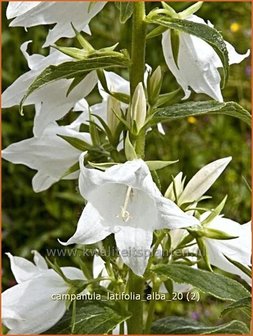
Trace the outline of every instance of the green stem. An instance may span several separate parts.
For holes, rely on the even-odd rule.
[[[128,281],[129,293],[135,296],[136,296],[136,300],[130,300],[128,304],[128,311],[132,314],[131,318],[127,320],[128,334],[143,334],[143,305],[144,283],[145,283],[144,279],[136,275],[130,270],[129,271],[129,279]],[[137,298],[138,293],[140,295],[140,299]]]
[[[135,2],[132,23],[132,35],[131,56],[130,79],[130,84],[131,98],[132,98],[137,85],[144,80],[145,62],[146,33],[145,12],[145,1],[140,2]],[[145,280],[132,272],[132,270],[129,270],[128,289],[130,294],[136,295],[140,295],[140,299],[130,300],[128,304],[128,311],[132,314],[131,318],[127,320],[128,334],[142,334],[144,329],[143,322],[143,300]],[[144,157],[145,139],[145,132],[136,138],[136,152],[139,157]]]
[[[136,87],[140,82],[144,82],[145,62],[146,37],[145,8],[145,2],[134,2],[134,8],[132,24],[132,35],[131,56],[130,79],[130,84],[131,98],[133,95]],[[135,148],[136,152],[140,158],[144,158],[145,148],[145,131],[139,134],[136,140]]]
[[[153,317],[155,310],[156,300],[153,298],[152,298],[149,304],[148,316],[147,319],[145,329],[145,334],[149,334],[150,332],[151,326],[153,321]],[[160,287],[160,281],[156,279],[155,280],[153,283],[153,287],[152,294],[158,292]]]
[[[131,96],[133,96],[135,89],[139,82],[143,82],[144,78],[145,64],[146,31],[145,14],[145,2],[134,2],[134,8],[132,26],[132,34],[131,57],[130,80]]]

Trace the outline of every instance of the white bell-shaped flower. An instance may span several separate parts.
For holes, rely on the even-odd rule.
[[[38,171],[32,181],[33,188],[36,193],[47,189],[54,183],[62,179],[74,179],[78,177],[78,172],[73,173],[65,176],[65,173],[78,161],[81,151],[71,145],[66,141],[57,135],[67,136],[82,140],[86,142],[91,143],[90,135],[87,133],[79,132],[80,126],[85,120],[86,114],[82,115],[82,113],[73,123],[67,126],[60,126],[55,122],[50,123],[39,138],[35,136],[10,145],[2,151],[2,157],[7,160],[16,164],[23,164]]]
[[[3,323],[9,330],[8,334],[39,334],[49,329],[59,321],[66,311],[66,302],[63,300],[54,300],[53,295],[66,294],[69,288],[68,284],[63,279],[63,278],[52,269],[48,269],[47,265],[44,259],[38,252],[34,252],[34,264],[26,259],[19,257],[14,257],[10,254],[8,254],[11,264],[11,268],[17,282],[17,284],[2,293],[2,313]],[[79,269],[72,267],[62,267],[61,270],[68,279],[73,280],[85,280],[84,275]]]
[[[221,240],[223,239],[213,239],[205,237],[203,238],[207,249],[207,253],[210,264],[211,264],[227,272],[238,275],[250,284],[251,284],[252,279],[237,267],[230,262],[226,257],[238,262],[247,267],[251,265],[251,253],[252,247],[251,236],[251,222],[242,225],[230,219],[218,216],[206,225],[207,228],[214,229],[225,233],[233,237],[237,237],[237,238]],[[201,220],[206,218],[209,213],[205,213],[201,216]]]
[[[79,220],[76,232],[65,244],[91,244],[100,241],[112,233],[114,233],[117,246],[122,259],[136,274],[141,275],[144,273],[150,253],[153,236],[153,231],[156,229],[168,228],[172,229],[191,226],[198,224],[198,220],[191,216],[186,214],[173,202],[163,197],[153,181],[148,168],[144,161],[140,160],[135,160],[113,166],[104,172],[98,170],[85,168],[83,164],[83,153],[80,157],[80,166],[79,189],[81,194],[88,202]]]
[[[79,31],[83,31],[90,34],[90,30],[88,25],[90,21],[96,14],[102,10],[106,3],[107,2],[91,2],[87,1],[69,2],[57,2],[34,1],[30,2],[9,2],[6,15],[8,19],[14,19],[10,24],[11,27],[20,26],[25,28],[40,25],[56,24],[49,32],[47,36],[46,41],[43,46],[46,47],[53,44],[54,42],[63,37],[66,37],[70,38],[75,36],[75,33],[71,25],[72,24]]]
[[[92,71],[68,94],[68,90],[72,82],[72,79],[61,79],[48,84],[33,92],[24,103],[24,105],[35,104],[36,112],[33,130],[35,136],[41,136],[45,128],[53,121],[59,120],[63,117],[74,107],[77,102],[89,94],[97,83],[96,71]],[[30,41],[23,43],[21,49],[26,59],[31,70],[18,77],[16,81],[5,90],[2,96],[2,108],[7,108],[19,104],[24,96],[28,88],[40,73],[47,67],[51,65],[57,65],[73,59],[54,49],[49,55],[45,57],[39,54],[29,55],[26,50]]]
[[[221,79],[218,68],[223,66],[217,54],[214,50],[208,43],[197,37],[186,33],[180,32],[179,35],[179,47],[177,60],[174,59],[171,38],[171,31],[167,30],[163,35],[162,40],[162,46],[165,59],[168,67],[185,93],[185,99],[189,98],[191,93],[191,89],[197,93],[203,93],[220,102],[223,101],[220,85]],[[249,56],[250,52],[249,50],[243,55],[238,54],[232,45],[225,41],[228,50],[229,58],[229,64],[239,63]],[[190,15],[187,20],[203,24],[207,24],[203,19],[195,15]]]

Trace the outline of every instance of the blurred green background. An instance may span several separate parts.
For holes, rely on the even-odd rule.
[[[233,159],[229,166],[208,193],[215,197],[208,203],[214,207],[228,194],[228,200],[223,212],[226,216],[242,223],[250,219],[251,194],[246,181],[250,184],[251,138],[250,128],[240,121],[226,116],[206,116],[170,122],[165,125],[166,135],[162,136],[156,131],[149,133],[147,139],[147,159],[181,160],[177,164],[170,166],[159,173],[164,191],[171,181],[171,176],[182,170],[189,179],[199,168],[213,160],[231,155]],[[75,231],[77,220],[82,211],[84,202],[77,192],[77,181],[61,181],[45,192],[35,194],[32,189],[31,180],[35,172],[22,165],[16,165],[3,161],[2,187],[3,201],[2,221],[3,225],[3,253],[10,252],[15,255],[31,258],[31,250],[36,249],[44,253],[47,248],[61,248],[56,239],[66,240]],[[210,20],[223,35],[226,40],[233,44],[238,52],[244,53],[250,48],[251,38],[251,4],[246,2],[206,2],[197,14],[206,20]],[[49,26],[30,28],[27,33],[21,28],[9,28],[5,15],[7,3],[2,3],[3,8],[2,29],[2,82],[3,90],[7,87],[19,76],[28,70],[26,62],[19,48],[24,41],[33,40],[28,52],[47,54],[49,49],[41,49]],[[108,3],[103,10],[91,22],[92,37],[87,38],[96,48],[113,45],[120,40],[119,49],[129,48],[130,38],[130,21],[121,26],[118,19],[119,13],[113,3]],[[237,102],[247,109],[251,110],[250,83],[251,72],[250,57],[240,64],[231,66],[229,81],[223,92],[224,100]],[[3,149],[10,144],[32,136],[32,129],[34,112],[32,107],[25,108],[25,117],[20,116],[17,106],[3,111],[2,133]],[[155,69],[160,63],[166,75],[162,89],[164,93],[177,87],[176,81],[167,69],[163,56],[159,37],[147,42],[147,63]],[[199,319],[213,321],[218,315],[215,305],[208,305],[207,299],[205,309],[201,305],[177,302],[172,304],[170,308],[178,314],[191,315],[192,311],[201,312]],[[9,287],[13,282],[13,277],[10,272],[7,257],[3,256],[3,288]],[[188,7],[189,3],[181,2],[175,3],[169,3],[178,11]],[[99,101],[99,95],[95,92],[87,99],[91,103]],[[208,97],[192,94],[192,100],[202,100]],[[62,45],[73,45],[73,40],[61,40]],[[146,3],[148,11],[160,3]],[[121,72],[127,79],[128,75],[125,70]],[[70,115],[65,118],[66,122],[71,119]]]

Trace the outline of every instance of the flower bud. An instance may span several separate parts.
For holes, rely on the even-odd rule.
[[[138,133],[144,125],[145,124],[146,116],[146,99],[144,89],[142,83],[139,83],[136,88],[133,97],[132,104],[130,108],[130,112],[131,120],[132,124],[136,123],[137,131]]]
[[[154,105],[158,99],[161,88],[162,82],[162,75],[161,68],[159,65],[154,72],[148,78],[147,87],[148,93],[148,97],[150,105]]]
[[[118,120],[117,115],[121,115],[120,107],[120,103],[118,100],[111,96],[109,96],[107,102],[107,123],[113,135],[115,132],[119,123],[119,118]]]

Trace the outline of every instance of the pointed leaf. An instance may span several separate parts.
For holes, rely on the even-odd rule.
[[[250,297],[250,292],[245,289],[240,283],[232,279],[219,274],[203,270],[193,268],[188,266],[176,264],[171,265],[160,265],[153,267],[153,271],[159,276],[166,276],[174,281],[178,283],[185,283],[190,284],[194,287],[205,293],[213,296],[222,300],[236,301],[245,297]]]
[[[247,313],[250,317],[251,315],[251,308],[252,304],[251,299],[252,301],[251,297],[247,297],[239,300],[235,302],[234,302],[224,309],[221,314],[223,316],[232,311],[236,310],[237,313],[238,309],[242,309],[243,308],[247,310]]]
[[[251,269],[237,261],[230,258],[225,255],[224,256],[225,258],[235,266],[238,268],[248,276],[251,278],[252,278],[252,273]]]
[[[64,178],[69,175],[79,170],[80,169],[79,162],[74,163],[67,171],[66,171],[62,177],[63,178]]]
[[[220,103],[220,102],[209,100],[211,101],[190,102],[179,104],[175,104],[175,105],[157,109],[156,113],[153,120],[156,123],[169,121],[174,119],[178,119],[193,116],[199,116],[209,114],[215,114],[222,115],[220,114],[226,115],[237,118],[243,121],[251,127],[251,117],[250,113],[237,103],[233,102]]]
[[[168,166],[178,162],[180,160],[177,160],[173,161],[145,161],[145,162],[149,168],[150,170],[150,171],[162,169]]]
[[[152,334],[174,334],[172,335],[192,334],[248,334],[249,332],[248,328],[243,322],[235,320],[221,325],[215,326],[207,326],[197,321],[187,318],[180,317],[176,316],[166,317],[161,319],[154,322],[151,329]]]
[[[211,212],[206,219],[201,222],[202,226],[208,225],[210,223],[218,216],[219,216],[225,205],[227,199],[227,195],[226,195],[219,205],[215,208],[216,209],[211,210]],[[210,229],[209,230],[210,233],[213,230],[213,232],[217,231],[213,229]]]
[[[93,55],[83,60],[77,61],[70,61],[62,63],[56,66],[52,65],[46,68],[32,83],[29,87],[26,93],[21,102],[20,106],[21,112],[24,101],[36,90],[47,84],[63,78],[68,79],[74,78],[83,74],[87,72],[101,68],[120,67],[128,67],[129,63],[128,59],[120,53],[111,51],[111,52],[100,53],[99,55]]]
[[[112,166],[119,164],[115,162],[108,162],[100,163],[96,163],[88,161],[88,162],[91,167],[99,169],[104,171],[109,168],[114,167]]]
[[[129,133],[128,132],[125,140],[125,153],[127,160],[130,160],[128,161],[135,159],[137,159],[137,155],[133,145],[132,144],[129,137]]]
[[[66,141],[75,148],[83,152],[93,148],[94,147],[84,141],[74,137],[61,135],[58,135],[58,136]]]
[[[129,318],[130,314],[122,311],[117,303],[108,301],[105,302],[97,300],[96,301],[86,300],[88,301],[82,300],[82,302],[77,302],[76,313],[74,324],[72,329],[74,334],[107,334],[111,332],[116,326]],[[72,313],[71,308],[56,325],[44,334],[72,334],[71,329]]]

